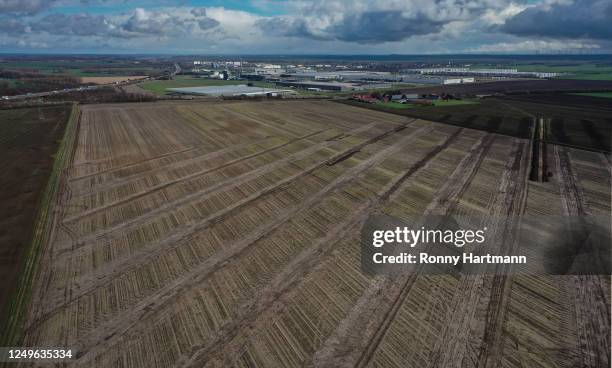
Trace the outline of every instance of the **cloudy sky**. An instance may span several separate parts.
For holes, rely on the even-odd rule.
[[[570,52],[612,53],[612,0],[285,0],[190,0],[0,0],[0,52],[27,52],[140,53],[261,54],[380,54],[497,53]]]

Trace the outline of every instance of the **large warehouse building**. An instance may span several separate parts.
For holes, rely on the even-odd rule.
[[[174,88],[168,88],[167,90],[178,94],[197,95],[217,97],[226,96],[250,96],[275,95],[292,94],[296,92],[288,89],[280,89],[266,88],[243,85],[224,85],[222,86],[192,87]]]
[[[560,73],[546,72],[540,72],[520,71],[516,69],[481,69],[459,68],[424,68],[422,69],[413,69],[409,72],[415,72],[426,75],[442,75],[465,76],[494,77],[511,77],[518,78],[516,77],[539,78],[554,78],[560,76]]]
[[[305,89],[327,90],[332,91],[348,91],[359,90],[363,89],[363,87],[352,83],[334,82],[308,81],[280,81],[275,83],[279,86],[288,86]]]

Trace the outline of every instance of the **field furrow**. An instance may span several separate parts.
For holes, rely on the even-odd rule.
[[[448,215],[466,220],[473,229],[486,227],[493,249],[466,245],[465,252],[513,253],[519,242],[534,243],[546,240],[559,224],[543,221],[543,225],[525,224],[532,239],[524,239],[513,231],[529,217],[579,216],[594,220],[610,214],[610,158],[604,154],[547,144],[547,182],[528,182],[532,144],[526,139],[370,110],[323,100],[211,101],[204,100],[84,105],[75,129],[75,143],[62,174],[48,239],[43,249],[28,311],[23,346],[56,346],[74,349],[74,367],[282,367],[538,367],[609,366],[610,279],[594,276],[503,275],[510,270],[500,265],[489,265],[489,275],[468,274],[455,267],[442,274],[402,272],[378,275],[362,271],[361,229],[372,215],[386,215],[420,229],[426,215]]]

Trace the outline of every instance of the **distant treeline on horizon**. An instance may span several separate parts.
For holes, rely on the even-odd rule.
[[[80,53],[68,54],[31,54],[9,53],[0,53],[0,58],[11,58],[22,59],[33,58],[64,59],[68,57],[83,58],[149,58],[153,57],[168,58],[173,57],[182,58],[196,57],[214,59],[241,58],[251,60],[324,60],[347,61],[422,61],[426,62],[437,61],[489,61],[494,60],[507,61],[511,60],[520,61],[612,61],[612,54],[417,54],[411,55],[389,54],[385,55],[365,54],[346,55],[320,54],[259,54],[246,55],[236,54],[84,54]]]

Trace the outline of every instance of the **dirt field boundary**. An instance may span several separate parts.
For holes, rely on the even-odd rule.
[[[19,332],[27,314],[26,307],[31,297],[32,287],[38,268],[39,261],[49,237],[53,218],[53,214],[59,191],[61,174],[68,167],[77,135],[78,120],[80,115],[80,111],[77,104],[73,104],[72,110],[67,122],[63,138],[55,155],[52,169],[46,187],[39,200],[38,212],[32,234],[31,240],[25,252],[24,259],[18,286],[9,303],[7,315],[3,317],[1,327],[0,346],[18,346],[21,337]]]

